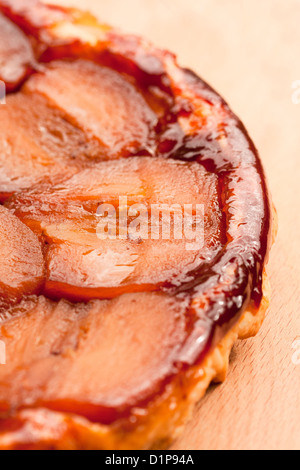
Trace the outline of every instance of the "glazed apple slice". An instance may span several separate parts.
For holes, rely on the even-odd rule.
[[[7,366],[0,368],[0,412],[3,420],[6,411],[40,407],[76,414],[101,423],[110,423],[128,412],[128,407],[148,399],[158,391],[165,380],[174,373],[174,365],[179,356],[179,351],[187,335],[185,311],[186,303],[162,294],[144,293],[136,295],[125,295],[110,301],[95,301],[88,304],[72,305],[65,301],[52,302],[42,297],[24,302],[18,307],[11,310],[10,318],[0,324],[0,337],[6,342]]]
[[[6,209],[0,206],[0,256],[1,260],[0,269],[0,308],[5,304],[19,301],[23,296],[38,293],[41,289],[44,279],[44,261],[41,246],[35,234],[15,216]]]
[[[127,80],[120,74],[112,70],[84,60],[78,60],[74,62],[53,62],[45,68],[44,73],[33,76],[26,84],[25,89],[33,93],[42,94],[57,108],[64,112],[69,122],[81,129],[89,136],[97,139],[106,150],[107,155],[112,158],[128,155],[149,148],[152,142],[154,128],[158,120],[156,115],[147,104],[140,92]]]
[[[69,177],[75,172],[87,165],[92,161],[103,159],[103,149],[95,139],[88,139],[81,130],[68,123],[63,113],[52,107],[43,97],[20,92],[7,97],[5,106],[0,106],[0,126],[1,130],[0,141],[1,145],[0,160],[0,198],[2,202],[15,192],[32,186],[38,182]]]
[[[125,160],[119,160],[102,163],[78,173],[68,180],[46,190],[37,186],[34,190],[23,192],[11,199],[8,205],[22,221],[47,241],[47,278],[44,293],[55,298],[65,297],[78,301],[93,298],[110,298],[128,292],[159,290],[164,284],[177,283],[184,280],[190,271],[203,262],[211,260],[220,248],[220,210],[218,206],[218,192],[214,175],[208,173],[198,163],[186,163],[165,159],[132,157]]]
[[[1,14],[0,15],[0,78],[5,84],[8,92],[13,90],[20,85],[20,84],[26,77],[31,69],[34,65],[34,55],[29,40],[21,30],[15,25]]]
[[[31,187],[38,182],[50,180],[59,180],[70,176],[79,169],[89,166],[93,162],[116,158],[143,150],[149,153],[154,153],[153,130],[158,118],[148,105],[142,95],[118,73],[87,61],[56,62],[44,68],[44,72],[33,76],[27,81],[22,91],[7,97],[7,105],[0,107],[1,146],[0,159],[0,201],[2,202],[15,192]]]

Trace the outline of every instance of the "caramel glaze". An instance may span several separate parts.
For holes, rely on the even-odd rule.
[[[240,318],[246,307],[258,309],[262,298],[262,277],[270,246],[271,222],[271,206],[264,173],[258,154],[242,123],[232,112],[224,100],[193,72],[178,67],[174,56],[167,52],[156,49],[141,39],[131,36],[122,36],[105,26],[97,43],[92,45],[80,39],[58,39],[55,31],[60,22],[72,22],[71,11],[53,7],[47,7],[33,1],[34,8],[26,8],[27,1],[0,1],[0,10],[27,34],[33,49],[35,58],[27,69],[27,77],[41,69],[42,65],[54,60],[84,58],[115,70],[133,82],[148,101],[159,102],[163,112],[155,129],[157,137],[155,149],[152,153],[145,149],[137,154],[156,156],[197,162],[218,177],[219,203],[223,213],[222,228],[222,246],[215,258],[184,276],[180,284],[164,283],[161,290],[180,299],[190,299],[187,314],[187,337],[176,364],[176,373],[202,361],[208,352]],[[98,408],[83,414],[94,421],[109,423],[129,412],[111,409],[102,410]],[[18,78],[10,91],[17,91],[21,85]],[[164,388],[173,378],[168,376],[160,386]],[[66,412],[66,403],[61,409]]]

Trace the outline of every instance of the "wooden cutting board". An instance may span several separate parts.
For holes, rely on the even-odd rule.
[[[273,290],[273,297],[267,319],[258,337],[236,344],[232,353],[230,373],[225,384],[213,387],[199,405],[183,436],[174,444],[173,449],[300,449],[300,252],[299,245],[300,223],[300,103],[296,104],[299,96],[291,85],[300,79],[300,0],[144,0],[85,0],[84,6],[104,21],[120,27],[126,31],[144,35],[159,45],[178,54],[180,64],[192,68],[221,93],[244,122],[261,154],[279,216],[279,232],[276,244],[272,251],[268,270]],[[80,0],[57,0],[53,3],[83,7]]]

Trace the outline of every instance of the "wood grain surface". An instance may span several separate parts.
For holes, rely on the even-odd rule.
[[[273,292],[271,306],[261,332],[256,338],[236,344],[232,353],[230,372],[225,384],[212,387],[197,408],[182,437],[173,445],[174,449],[300,449],[300,270],[299,233],[300,229],[300,94],[292,86],[300,77],[300,0],[88,0],[84,2],[77,0],[55,1],[60,4],[83,7],[92,11],[102,20],[120,27],[126,31],[144,35],[160,46],[170,49],[178,55],[180,64],[192,68],[221,93],[244,122],[260,152],[279,217],[279,232],[276,244],[272,251],[268,270]]]

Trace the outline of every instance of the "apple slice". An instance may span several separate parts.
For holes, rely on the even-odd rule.
[[[1,14],[0,15],[0,80],[4,81],[6,86],[7,91],[12,91],[25,79],[34,62],[34,55],[29,40],[23,32],[15,25]]]
[[[44,260],[40,243],[34,233],[16,217],[5,208],[0,205],[0,256],[1,260],[0,269],[0,307],[7,304],[20,300],[23,296],[38,293],[41,289],[44,279]]]
[[[81,130],[68,123],[61,112],[51,107],[43,97],[20,92],[16,94],[7,96],[7,106],[0,106],[0,126],[1,130],[0,141],[1,145],[0,160],[0,200],[3,201],[15,192],[32,186],[38,182],[69,177],[91,161],[103,159],[103,149],[95,139],[88,139]]]
[[[133,85],[120,74],[112,70],[84,60],[78,60],[74,62],[52,62],[43,73],[34,75],[26,84],[25,89],[31,92],[42,94],[57,108],[64,112],[69,122],[83,130],[86,135],[97,139],[106,150],[109,157],[114,158],[129,155],[150,147],[152,140],[155,126],[158,119],[156,115],[150,108],[141,94]]]
[[[110,423],[127,412],[129,407],[142,401],[147,400],[161,388],[165,380],[172,375],[182,345],[187,336],[186,321],[186,302],[162,294],[142,293],[137,295],[125,295],[110,301],[94,301],[87,304],[72,305],[65,301],[55,303],[41,297],[25,302],[11,311],[10,318],[0,323],[0,337],[6,344],[6,366],[0,368],[0,409],[2,418],[8,413],[26,408],[41,407],[80,415],[101,423]]]
[[[54,298],[66,297],[74,301],[88,300],[92,298],[111,298],[124,293],[159,290],[163,285],[176,284],[188,279],[188,274],[205,261],[210,261],[220,248],[220,228],[221,218],[215,176],[209,173],[198,163],[186,163],[159,158],[134,157],[126,159],[104,162],[78,173],[68,180],[53,187],[44,188],[38,186],[33,190],[25,191],[13,197],[7,206],[26,224],[47,242],[46,258],[47,274],[45,293]]]
[[[44,72],[35,75],[28,79],[22,90],[14,95],[7,95],[7,106],[0,106],[1,149],[0,156],[0,203],[16,192],[30,187],[39,182],[62,180],[70,176],[80,169],[91,166],[93,162],[117,158],[144,150],[149,153],[154,152],[154,128],[158,119],[141,94],[126,80],[118,73],[87,61],[56,62],[44,67]]]

